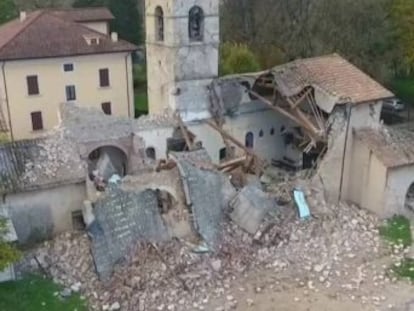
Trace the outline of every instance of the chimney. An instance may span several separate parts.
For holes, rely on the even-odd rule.
[[[23,22],[26,20],[27,15],[25,11],[20,11],[20,21]]]
[[[111,38],[112,42],[118,42],[118,33],[116,32],[112,32],[111,34]]]

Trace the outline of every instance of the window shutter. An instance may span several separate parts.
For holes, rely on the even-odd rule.
[[[70,86],[66,86],[66,97],[67,101],[72,101],[76,100],[76,90],[74,85],[68,85]]]
[[[38,95],[39,93],[38,77],[35,75],[31,76],[27,76],[27,80],[28,94],[31,95]]]
[[[100,84],[101,87],[106,87],[110,86],[109,75],[109,69],[105,68],[107,69],[101,69],[99,70]]]
[[[32,112],[31,115],[32,123],[32,127],[33,131],[42,130],[43,128],[43,126],[42,113],[39,111],[35,112]]]
[[[105,102],[101,104],[103,112],[107,115],[111,115],[112,111],[111,113],[111,103],[109,102]]]

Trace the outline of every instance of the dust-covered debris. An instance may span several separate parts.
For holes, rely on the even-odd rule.
[[[138,243],[126,258],[127,264],[121,264],[117,266],[109,283],[101,283],[96,275],[90,250],[90,241],[86,235],[72,235],[68,234],[58,237],[53,243],[47,243],[35,252],[44,267],[56,281],[68,287],[78,283],[82,284],[80,291],[88,300],[93,310],[98,310],[118,302],[122,310],[205,310],[211,302],[221,298],[225,300],[222,310],[228,310],[229,305],[236,306],[238,302],[234,299],[226,299],[231,293],[232,284],[243,279],[250,271],[265,269],[274,276],[257,287],[261,290],[269,286],[274,286],[280,280],[295,286],[301,286],[307,291],[317,291],[322,288],[334,288],[358,299],[371,293],[360,290],[364,282],[375,282],[379,288],[392,281],[385,273],[383,267],[376,267],[370,264],[373,258],[381,258],[387,250],[382,246],[377,229],[379,223],[374,216],[354,206],[342,204],[338,206],[325,206],[320,210],[331,209],[330,213],[324,214],[305,222],[298,220],[295,209],[288,205],[282,206],[279,213],[267,216],[259,238],[254,237],[230,222],[224,222],[220,236],[220,245],[214,253],[194,253],[192,245],[180,240],[175,240],[157,244],[158,254],[150,244]],[[317,204],[327,204],[322,200],[323,194],[315,189],[306,191],[311,209]],[[383,300],[370,300],[365,303],[376,305]]]

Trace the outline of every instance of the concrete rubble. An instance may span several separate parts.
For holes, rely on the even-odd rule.
[[[229,217],[242,228],[253,235],[256,234],[266,215],[269,211],[277,207],[275,198],[270,196],[262,191],[257,185],[248,185],[242,189],[230,203],[231,212]]]
[[[232,285],[242,281],[244,276],[250,271],[261,269],[271,272],[273,277],[257,285],[257,290],[287,286],[301,287],[307,292],[327,288],[344,292],[348,295],[363,300],[371,294],[361,289],[361,284],[371,278],[375,278],[376,284],[380,287],[392,282],[381,268],[366,264],[374,258],[380,258],[389,250],[381,244],[377,229],[379,222],[374,216],[356,207],[342,204],[340,206],[330,205],[325,202],[323,191],[319,188],[308,186],[305,192],[311,208],[330,212],[322,213],[307,222],[299,221],[292,202],[279,206],[277,213],[271,212],[267,213],[260,228],[261,233],[259,237],[250,234],[233,222],[223,221],[218,229],[220,238],[213,253],[195,253],[193,244],[183,238],[160,242],[137,241],[124,258],[127,264],[119,262],[114,267],[114,272],[110,280],[103,283],[95,272],[94,260],[89,250],[93,244],[86,234],[65,234],[57,238],[52,242],[47,242],[32,253],[55,281],[69,288],[75,284],[80,284],[80,292],[90,303],[92,310],[110,310],[114,306],[122,310],[212,310],[211,301],[222,301],[221,305],[217,305],[215,310],[232,310],[238,303],[232,290]],[[35,265],[28,255],[26,263],[26,270]],[[379,301],[366,301],[375,305],[383,301],[379,297]],[[279,193],[270,191],[271,195],[278,197]]]

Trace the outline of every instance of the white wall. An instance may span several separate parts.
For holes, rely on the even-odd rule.
[[[82,210],[83,202],[86,198],[86,188],[84,183],[79,184],[65,185],[47,189],[6,195],[5,204],[10,210],[10,215],[14,225],[20,242],[24,243],[33,239],[35,240],[43,238],[47,238],[54,234],[72,230],[72,212]]]
[[[145,130],[142,130],[137,133],[143,140],[145,145],[145,149],[149,148],[151,147],[155,149],[156,153],[156,159],[165,159],[167,156],[167,139],[172,137],[174,131],[174,127],[167,127],[165,128],[157,128]]]
[[[227,117],[224,129],[231,135],[244,145],[246,134],[251,131],[254,136],[254,146],[253,151],[263,159],[270,162],[273,159],[280,159],[286,155],[286,148],[283,138],[280,133],[280,129],[283,125],[288,129],[292,124],[290,120],[271,110],[259,110],[259,111],[240,114],[233,118]],[[205,123],[200,122],[195,124],[190,124],[189,129],[197,136],[197,140],[202,141],[204,146],[215,163],[219,163],[219,153],[220,149],[225,147],[222,137],[218,132]],[[263,137],[259,137],[259,133],[262,129],[264,133]],[[271,135],[270,132],[273,127],[276,134]],[[240,149],[236,147],[236,150]]]
[[[109,33],[109,27],[108,22],[104,21],[98,21],[94,22],[85,22],[79,23],[95,31],[108,35]]]
[[[354,138],[351,130],[367,127],[372,128],[378,128],[380,125],[380,117],[382,106],[382,101],[362,104],[352,106],[351,115],[349,122],[348,137],[346,142],[347,130],[347,116],[345,112],[346,108],[344,105],[340,109],[336,108],[331,116],[332,117],[336,116],[332,127],[333,131],[329,139],[328,146],[328,150],[324,158],[319,167],[317,179],[322,178],[323,183],[326,190],[328,199],[332,202],[337,201],[341,192],[341,198],[346,200],[349,196],[350,186],[350,177],[352,157],[353,151],[352,152]]]
[[[384,195],[385,200],[384,211],[388,216],[392,216],[395,214],[402,214],[407,216],[413,219],[414,215],[409,211],[405,209],[405,201],[408,190],[412,183],[414,183],[414,165],[409,166],[405,166],[393,169],[389,169],[386,187]]]

